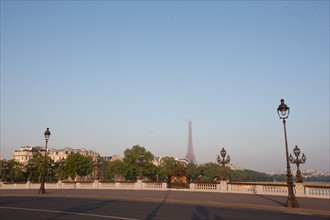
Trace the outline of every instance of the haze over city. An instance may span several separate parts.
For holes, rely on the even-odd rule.
[[[215,162],[221,148],[225,148],[235,166],[262,171],[286,171],[283,124],[276,111],[282,97],[290,108],[290,114],[287,120],[287,132],[290,153],[296,144],[307,157],[306,164],[301,165],[301,169],[318,169],[329,173],[329,1],[162,1],[158,2],[142,1],[45,1],[1,1],[1,158],[10,159],[15,150],[22,146],[43,146],[45,142],[43,134],[48,126],[51,132],[49,147],[60,148],[67,147],[92,149],[104,156],[119,154],[123,155],[124,150],[138,143],[156,156],[185,157],[188,143],[188,120],[192,120],[193,145],[197,163]]]

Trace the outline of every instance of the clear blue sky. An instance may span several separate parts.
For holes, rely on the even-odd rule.
[[[123,155],[124,150],[136,144],[143,146],[157,156],[186,157],[188,137],[188,120],[192,120],[194,151],[198,163],[214,162],[222,147],[226,148],[236,166],[263,171],[286,171],[283,125],[275,110],[283,97],[291,110],[287,125],[290,153],[296,144],[307,155],[307,163],[300,168],[329,170],[329,1],[163,1],[159,2],[141,1],[45,1],[1,1],[1,157],[9,159],[18,147],[44,145],[43,133],[48,126],[52,133],[48,146],[56,148],[68,147],[93,149],[105,156],[116,154]]]

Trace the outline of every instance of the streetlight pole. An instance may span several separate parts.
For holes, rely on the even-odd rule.
[[[225,157],[227,153],[225,149],[223,147],[221,151],[220,150],[220,155],[217,156],[217,161],[220,166],[222,163],[223,168],[221,176],[221,180],[228,180],[228,177],[226,172],[225,165],[229,163],[230,162],[230,158],[229,154],[225,160]],[[221,154],[222,160],[220,157]]]
[[[289,114],[289,107],[284,103],[284,99],[280,99],[281,103],[277,109],[278,114],[281,120],[282,118],[283,122],[285,139],[286,159],[287,167],[287,178],[288,192],[288,196],[286,206],[291,208],[295,208],[299,207],[299,205],[294,194],[293,185],[293,183],[291,171],[289,159],[288,148],[287,136],[286,127],[286,119],[288,118]]]
[[[41,176],[41,182],[39,190],[38,189],[38,194],[44,194],[46,193],[45,188],[45,178],[46,172],[47,152],[47,147],[49,138],[51,134],[49,130],[49,128],[48,127],[44,133],[44,135],[46,143],[44,156],[43,160],[43,164]]]
[[[307,158],[306,157],[304,153],[303,154],[301,158],[299,158],[300,152],[301,152],[298,146],[296,145],[294,149],[293,150],[294,155],[295,153],[296,159],[293,158],[291,154],[290,153],[289,159],[292,164],[295,163],[297,165],[296,182],[298,183],[302,183],[303,181],[303,180],[300,169],[299,170],[299,165],[302,164],[304,164]]]

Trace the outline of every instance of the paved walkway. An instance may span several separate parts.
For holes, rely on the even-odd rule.
[[[145,190],[114,190],[102,189],[98,190],[80,189],[46,189],[46,194],[42,195],[37,194],[38,189],[6,189],[0,191],[1,196],[32,196],[55,197],[83,198],[113,200],[129,200],[168,203],[176,203],[194,205],[198,205],[239,208],[263,210],[279,212],[289,212],[296,213],[313,214],[325,216],[330,216],[330,199],[326,199],[304,198],[298,197],[297,200],[300,206],[299,208],[289,208],[285,207],[286,200],[286,196],[275,196],[251,194],[218,193],[210,192],[191,192],[172,190],[161,191]]]

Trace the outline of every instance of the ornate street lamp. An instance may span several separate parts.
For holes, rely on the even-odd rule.
[[[227,153],[225,149],[223,147],[221,151],[220,150],[220,155],[217,156],[217,160],[218,164],[223,166],[223,168],[221,176],[221,180],[228,180],[228,177],[226,172],[225,165],[229,163],[230,162],[230,158],[229,154],[225,160],[225,158]],[[220,157],[221,154],[222,160]]]
[[[143,153],[140,153],[138,157],[139,157],[137,161],[139,165],[139,172],[138,179],[143,179],[142,167],[145,162],[147,162]]]
[[[40,187],[38,191],[38,194],[44,194],[46,193],[45,188],[45,181],[46,169],[47,157],[46,159],[47,155],[47,147],[49,138],[51,134],[52,133],[48,130],[50,129],[48,127],[44,133],[44,135],[46,143],[44,156],[43,161],[43,166],[41,176],[41,182]]]
[[[287,178],[288,192],[288,196],[286,206],[289,207],[295,208],[299,207],[299,205],[294,194],[292,177],[289,159],[288,148],[287,136],[286,127],[286,119],[288,118],[289,114],[289,107],[284,103],[284,99],[280,99],[281,103],[277,109],[278,114],[281,120],[282,118],[284,127],[285,143],[286,154],[287,172]]]
[[[303,182],[303,180],[300,169],[299,170],[299,165],[302,164],[304,164],[307,158],[306,157],[304,153],[303,154],[301,158],[299,158],[300,152],[301,152],[298,146],[296,145],[294,149],[293,150],[294,155],[295,153],[296,158],[295,160],[291,154],[290,153],[289,159],[292,164],[296,163],[295,164],[297,165],[296,182],[301,183]]]

